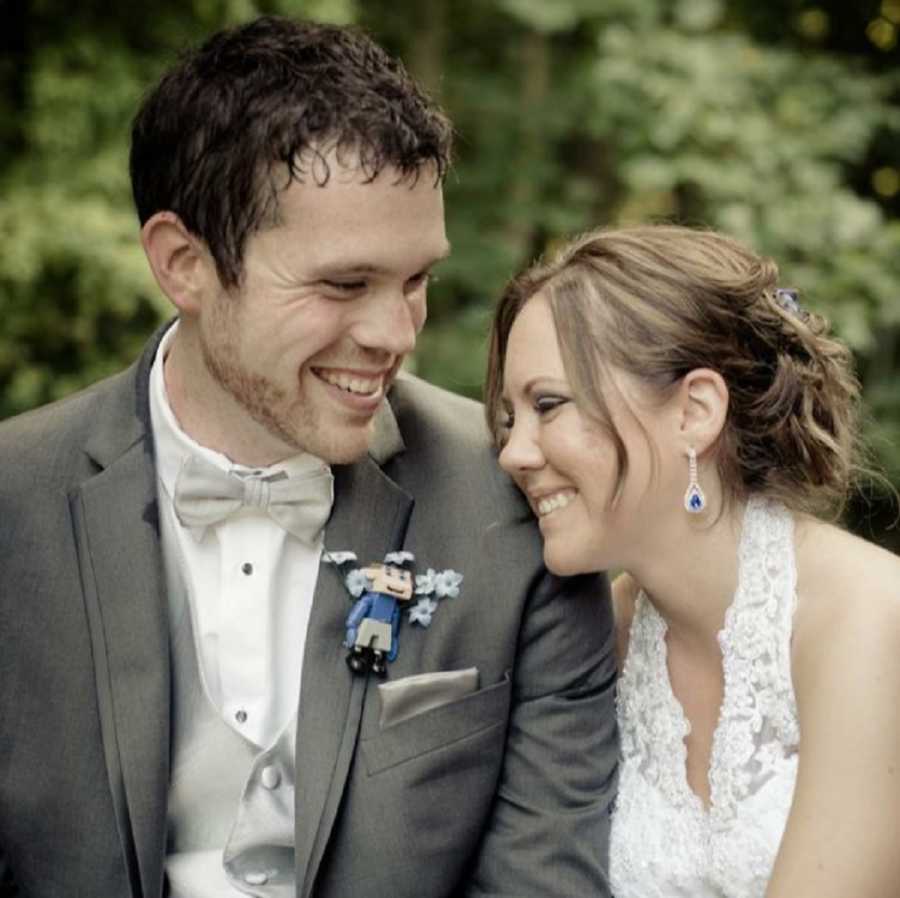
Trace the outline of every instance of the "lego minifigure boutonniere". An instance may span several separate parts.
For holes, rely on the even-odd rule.
[[[415,560],[413,553],[402,551],[388,553],[382,563],[373,563],[363,567],[346,568],[357,561],[355,553],[347,551],[327,552],[323,553],[323,560],[336,566],[343,572],[345,588],[355,601],[345,622],[346,636],[343,644],[349,649],[347,664],[354,673],[366,675],[370,670],[383,679],[387,674],[387,664],[396,658],[399,648],[400,604],[407,604],[410,623],[428,627],[440,599],[459,596],[463,575],[448,568],[439,572],[429,567],[425,574],[414,577],[412,567]]]

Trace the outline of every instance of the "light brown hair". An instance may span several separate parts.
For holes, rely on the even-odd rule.
[[[757,492],[782,500],[789,508],[820,513],[842,509],[859,466],[858,412],[859,388],[848,347],[829,335],[826,320],[789,302],[779,292],[778,266],[722,234],[670,225],[651,225],[591,232],[567,244],[551,261],[537,263],[509,282],[497,306],[491,333],[485,398],[488,423],[498,444],[503,440],[502,413],[503,369],[509,332],[523,305],[539,291],[549,302],[565,369],[578,407],[611,435],[618,450],[619,486],[627,470],[628,456],[611,420],[603,392],[609,388],[608,364],[631,374],[665,396],[687,373],[698,368],[712,368],[722,376],[730,393],[727,419],[714,452],[725,495],[741,500]]]

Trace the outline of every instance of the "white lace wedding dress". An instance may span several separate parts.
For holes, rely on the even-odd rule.
[[[666,661],[666,624],[643,593],[636,602],[626,663],[618,684],[618,716],[623,745],[619,792],[612,820],[610,873],[614,896],[625,898],[763,898],[787,818],[796,776],[799,730],[790,670],[790,644],[796,585],[792,518],[781,505],[754,498],[747,506],[740,543],[738,587],[719,636],[725,676],[724,697],[713,741],[709,774],[710,804],[708,811],[687,783],[685,738],[690,726],[671,688]]]

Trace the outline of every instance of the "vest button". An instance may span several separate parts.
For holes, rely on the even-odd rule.
[[[246,872],[243,876],[244,881],[249,885],[263,885],[267,883],[269,878],[268,874],[265,872]]]
[[[273,790],[279,786],[281,780],[281,776],[277,768],[273,766],[267,766],[262,769],[260,778],[263,786],[269,790]]]

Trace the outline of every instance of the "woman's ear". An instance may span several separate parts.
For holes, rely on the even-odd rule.
[[[701,368],[693,370],[684,377],[679,387],[677,400],[679,405],[680,427],[680,435],[683,439],[685,452],[692,446],[699,456],[716,442],[726,422],[729,400],[728,389],[721,375],[712,369]]]
[[[189,315],[198,313],[204,296],[218,281],[213,261],[203,242],[188,231],[179,217],[174,212],[165,211],[154,214],[141,228],[141,242],[154,276],[160,288],[181,313]]]

